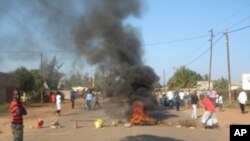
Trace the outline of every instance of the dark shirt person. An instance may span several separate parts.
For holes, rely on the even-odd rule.
[[[10,104],[11,121],[11,126],[12,132],[14,139],[14,141],[23,141],[23,115],[27,115],[27,111],[26,110],[23,106],[20,100],[20,94],[17,90],[13,90],[12,92],[13,98]]]
[[[180,111],[180,97],[179,92],[176,92],[175,96],[176,110],[179,111]]]
[[[74,109],[75,103],[75,92],[73,91],[72,90],[70,94],[71,108]]]
[[[197,110],[199,99],[196,92],[192,92],[191,95],[191,99],[192,109],[193,109],[191,117],[195,119],[197,119]]]

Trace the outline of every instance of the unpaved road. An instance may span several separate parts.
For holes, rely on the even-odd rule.
[[[24,141],[80,141],[84,140],[89,141],[202,141],[229,141],[229,125],[233,123],[236,124],[249,124],[250,114],[248,113],[243,115],[239,113],[239,109],[227,109],[223,112],[217,112],[217,116],[221,125],[221,129],[219,130],[213,129],[201,130],[200,125],[200,118],[196,120],[198,127],[193,129],[177,127],[175,124],[171,126],[164,124],[153,126],[142,126],[124,127],[122,123],[115,127],[110,126],[112,122],[121,119],[108,116],[104,110],[112,111],[111,106],[103,105],[103,109],[88,111],[81,108],[79,100],[77,103],[76,109],[71,110],[67,102],[63,105],[62,116],[60,117],[53,116],[53,108],[49,105],[45,105],[41,107],[36,107],[28,108],[29,116],[25,117]],[[165,109],[161,109],[154,114],[162,115],[158,117],[165,122],[175,123],[181,120],[190,119],[190,110],[184,110],[178,111]],[[9,114],[0,114],[0,129],[3,133],[0,133],[0,141],[12,141],[12,136],[9,127]],[[32,128],[36,119],[43,118],[45,123],[43,128],[39,129]],[[97,130],[94,125],[94,121],[100,118],[105,121],[105,127]],[[62,128],[54,129],[50,128],[49,126],[53,119],[58,118]],[[75,129],[72,120],[80,120],[78,123],[78,128]],[[199,108],[199,115],[201,115],[203,111]],[[122,119],[120,120],[127,121]]]

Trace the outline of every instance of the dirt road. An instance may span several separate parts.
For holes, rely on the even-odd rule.
[[[110,111],[111,107],[107,105],[103,105],[103,108],[89,111],[81,108],[81,101],[79,100],[76,105],[77,105],[76,109],[71,110],[68,101],[63,105],[62,116],[56,117],[53,113],[54,109],[50,105],[46,104],[42,106],[39,105],[28,108],[29,115],[24,119],[25,123],[24,141],[56,141],[54,140],[66,141],[70,140],[75,141],[85,140],[90,141],[201,141],[199,140],[208,141],[229,141],[229,124],[249,124],[250,120],[250,114],[248,113],[243,115],[239,113],[239,109],[225,109],[225,111],[216,113],[221,126],[220,130],[211,129],[205,130],[201,130],[200,125],[196,128],[183,128],[176,125],[177,121],[190,119],[191,110],[183,110],[179,111],[164,109],[159,110],[155,113],[160,115],[161,123],[172,123],[172,125],[161,124],[154,126],[142,126],[124,127],[124,124],[118,124],[117,127],[110,126],[112,122],[120,120],[126,123],[125,119],[116,117],[108,116],[105,111]],[[0,125],[0,129],[3,133],[0,133],[0,141],[11,141],[12,139],[9,124],[10,119],[8,114],[1,114]],[[33,128],[35,121],[39,118],[44,119],[45,123],[43,128],[39,129]],[[98,129],[94,127],[94,121],[99,118],[103,119],[105,127]],[[50,123],[57,117],[62,128],[54,129],[50,128]],[[74,129],[74,122],[71,120],[79,120],[78,124],[78,128]],[[198,109],[199,116],[203,113],[202,109]],[[200,118],[194,122],[200,123]]]

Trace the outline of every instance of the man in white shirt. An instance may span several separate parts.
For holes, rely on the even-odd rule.
[[[241,112],[242,114],[246,113],[245,110],[245,105],[247,101],[247,94],[246,93],[242,88],[241,91],[239,94],[238,99],[240,106]]]
[[[173,102],[174,94],[172,90],[171,90],[167,92],[167,96],[169,104],[169,106],[172,110],[173,105]]]
[[[56,99],[56,106],[57,108],[56,112],[58,115],[59,116],[60,116],[61,110],[61,101],[62,103],[61,97],[61,93],[59,92],[57,92]]]

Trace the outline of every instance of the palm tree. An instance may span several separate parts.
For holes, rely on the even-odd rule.
[[[181,66],[181,67],[177,69],[177,70],[174,74],[172,78],[170,78],[169,82],[168,80],[168,85],[170,89],[171,89],[175,88],[173,89],[189,88],[194,87],[196,85],[197,81],[202,79],[201,75],[193,71],[188,69],[184,66]]]

